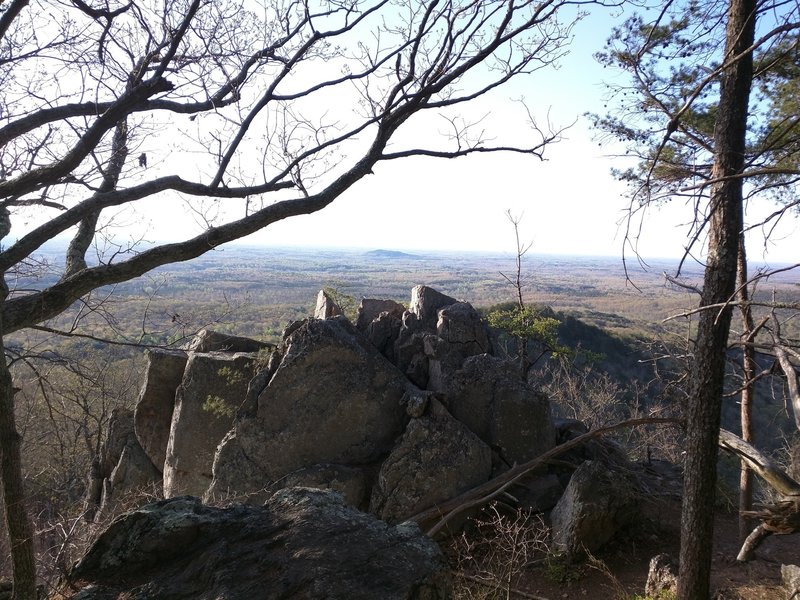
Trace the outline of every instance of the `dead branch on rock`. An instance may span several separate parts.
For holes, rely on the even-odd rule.
[[[680,425],[682,421],[676,418],[640,418],[627,420],[619,423],[596,429],[555,447],[536,458],[516,466],[504,473],[447,501],[427,509],[409,518],[422,526],[433,523],[426,533],[432,537],[438,533],[457,515],[472,508],[484,505],[496,498],[521,479],[547,464],[552,459],[595,438],[620,429],[651,424],[665,424]]]

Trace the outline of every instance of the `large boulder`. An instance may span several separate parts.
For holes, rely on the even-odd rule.
[[[360,301],[357,313],[356,326],[361,332],[366,333],[369,325],[383,314],[390,315],[401,318],[405,308],[402,304],[389,299],[369,299],[365,298]]]
[[[262,506],[237,505],[224,509],[205,506],[193,497],[182,497],[147,505],[116,520],[99,538],[68,574],[63,597],[75,600],[97,600],[115,598],[190,600],[338,600],[443,600],[451,596],[446,566],[436,545],[419,531],[416,525],[406,523],[394,527],[345,505],[336,493],[292,487],[276,494]]]
[[[336,303],[326,291],[321,290],[318,294],[314,315],[315,318],[320,319],[326,319],[344,315],[344,313],[340,306]]]
[[[294,328],[282,345],[269,369],[272,373],[268,384],[259,394],[254,406],[236,422],[235,430],[220,447],[214,467],[214,493],[247,493],[270,485],[289,474],[309,466],[327,464],[359,466],[373,464],[387,455],[408,421],[403,400],[411,386],[406,378],[390,363],[343,317],[326,320],[311,319]],[[230,473],[244,463],[257,480],[246,482]]]
[[[465,426],[453,418],[437,400],[431,398],[427,414],[410,421],[406,430],[389,456],[383,463],[373,490],[370,511],[388,522],[399,522],[441,501],[449,499],[488,480],[492,470],[491,449]]]
[[[465,424],[480,438],[496,451],[506,465],[521,464],[551,449],[555,443],[555,432],[552,420],[549,399],[534,387],[519,378],[516,366],[489,355],[479,355],[466,358],[462,368],[444,380],[443,389],[449,411],[457,419]]]
[[[248,383],[254,373],[255,355],[246,353],[191,353],[185,369],[183,380],[177,391],[163,473],[165,498],[185,494],[202,495],[211,483],[213,461],[217,446],[232,426],[236,412],[244,402]]]
[[[441,293],[434,289],[423,285],[419,285],[412,288],[411,301],[409,307],[409,312],[414,314],[420,322],[424,328],[435,328],[438,320],[438,311],[443,308],[455,304],[458,300]]]
[[[185,351],[176,351],[152,349],[147,351],[147,363],[144,382],[139,395],[134,416],[135,432],[141,446],[154,465],[161,471],[165,461],[176,391],[182,380],[188,356]]]
[[[554,547],[570,555],[579,556],[586,552],[595,552],[612,539],[619,530],[630,524],[638,514],[641,497],[641,493],[635,480],[628,472],[612,468],[598,460],[585,462],[576,469],[563,495],[551,512],[551,533]]]
[[[206,353],[213,352],[229,352],[234,353],[239,352],[252,353],[271,348],[271,344],[243,337],[226,334],[207,329],[202,329],[195,335],[186,348],[190,352]]]

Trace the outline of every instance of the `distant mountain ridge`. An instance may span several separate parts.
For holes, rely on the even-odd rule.
[[[406,258],[415,259],[420,258],[420,256],[399,251],[382,249],[377,249],[375,250],[368,251],[364,254],[371,257],[386,258]]]

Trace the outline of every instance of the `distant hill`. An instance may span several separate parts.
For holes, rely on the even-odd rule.
[[[411,254],[399,251],[380,249],[370,251],[369,251],[364,254],[371,257],[380,258],[390,258],[395,259],[399,258],[412,259],[421,258],[417,255]]]

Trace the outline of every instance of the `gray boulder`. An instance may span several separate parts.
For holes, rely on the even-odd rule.
[[[467,357],[462,368],[446,378],[443,389],[448,409],[454,417],[465,424],[480,438],[496,451],[507,465],[520,464],[538,456],[553,447],[555,443],[555,432],[552,421],[549,399],[534,387],[519,378],[515,365],[505,362],[498,358],[486,355]]]
[[[276,494],[262,506],[237,505],[224,509],[205,506],[193,497],[180,497],[148,505],[115,520],[69,572],[63,597],[75,600],[95,600],[117,598],[188,600],[376,600],[441,600],[452,597],[446,567],[438,547],[414,525],[407,523],[394,527],[345,505],[337,493],[291,487]]]
[[[159,471],[163,470],[177,388],[181,382],[188,357],[185,351],[147,350],[147,363],[144,382],[139,395],[134,415],[134,423],[136,435],[144,451]]]
[[[381,467],[376,485],[373,489],[370,512],[389,522],[399,522],[441,501],[449,499],[488,480],[492,469],[491,450],[465,426],[453,418],[437,400],[430,399],[427,414],[410,421],[405,432]]]
[[[341,494],[345,503],[356,508],[366,509],[368,505],[368,499],[367,494],[369,482],[374,477],[374,473],[370,476],[368,469],[346,465],[322,464],[303,468],[288,474],[277,483],[272,485],[266,492],[270,495],[284,488],[299,487],[305,487],[328,490],[332,490]]]
[[[212,478],[212,466],[217,446],[232,426],[235,414],[244,401],[248,383],[253,374],[255,354],[233,353],[190,353],[183,380],[177,391],[163,473],[165,498],[186,494],[202,495],[208,488]]]
[[[185,350],[192,352],[204,353],[215,352],[238,352],[253,353],[273,347],[271,344],[243,337],[226,334],[207,329],[201,329],[194,337]]]
[[[441,293],[434,289],[423,285],[417,285],[412,290],[411,301],[409,307],[409,311],[415,315],[422,325],[422,327],[434,329],[438,320],[438,311],[443,308],[455,304],[458,300]]]
[[[800,567],[796,565],[781,564],[781,571],[782,581],[786,594],[787,600],[795,600],[800,597]]]
[[[359,466],[373,464],[388,454],[407,423],[406,407],[402,400],[411,386],[403,375],[368,343],[346,319],[339,317],[326,320],[308,320],[296,328],[283,343],[276,356],[274,371],[267,386],[260,392],[252,412],[237,421],[234,433],[226,439],[226,447],[220,447],[214,467],[214,492],[226,489],[230,492],[251,491],[269,486],[291,473],[313,465],[328,464]],[[248,461],[259,480],[244,483],[229,473],[244,461]]]
[[[357,311],[356,328],[363,333],[366,333],[369,325],[383,314],[396,317],[397,319],[401,318],[405,308],[402,304],[388,299],[365,299],[361,300]]]
[[[316,319],[328,319],[337,316],[343,316],[343,311],[335,301],[323,289],[318,294],[314,316]]]
[[[491,348],[487,326],[470,303],[461,301],[441,309],[438,314],[436,330],[438,337],[448,343],[454,350],[458,350],[465,357],[480,354],[491,354]]]
[[[649,564],[648,575],[645,588],[645,593],[648,597],[656,599],[667,597],[669,595],[676,597],[677,592],[678,568],[678,564],[676,560],[667,554],[659,554],[652,558]]]
[[[636,482],[629,473],[614,469],[599,461],[586,461],[576,469],[563,495],[551,513],[551,529],[554,548],[574,556],[581,556],[585,551],[595,552],[611,539],[621,529],[632,522],[638,514],[641,495]]]

